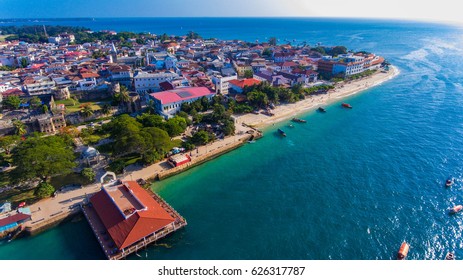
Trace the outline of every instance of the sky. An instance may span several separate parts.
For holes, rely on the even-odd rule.
[[[276,0],[128,0],[0,0],[0,18],[45,18],[68,17],[254,17],[336,17],[404,19],[463,23],[459,1],[455,0],[422,1],[412,0]]]

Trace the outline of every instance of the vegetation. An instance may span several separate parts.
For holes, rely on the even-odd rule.
[[[275,46],[276,46],[277,42],[277,38],[275,37],[271,37],[268,42],[270,45]]]
[[[88,182],[92,182],[94,181],[96,176],[96,172],[91,168],[85,168],[81,171],[81,175],[86,178]]]
[[[2,105],[7,108],[10,109],[15,109],[13,110],[19,109],[21,103],[21,99],[17,96],[12,96],[14,95],[6,97],[2,102]]]
[[[34,135],[21,142],[12,150],[13,160],[13,165],[17,167],[11,172],[14,180],[19,181],[24,181],[30,179],[41,178],[42,181],[49,181],[52,176],[70,173],[75,165],[75,156],[71,147],[64,137],[58,136],[41,137]]]
[[[49,197],[55,192],[55,188],[50,184],[46,182],[40,182],[34,193],[38,198],[44,198]]]

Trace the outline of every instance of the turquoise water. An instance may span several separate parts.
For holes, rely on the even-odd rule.
[[[463,129],[462,44],[463,34],[460,28],[421,23],[402,22],[304,19],[292,20],[252,19],[256,26],[243,33],[243,39],[283,35],[283,28],[290,30],[285,37],[307,40],[333,44],[342,44],[354,49],[370,50],[384,56],[401,70],[400,76],[379,86],[344,100],[354,106],[352,110],[341,109],[340,102],[326,107],[327,113],[309,112],[300,116],[307,120],[308,124],[296,124],[291,129],[285,121],[265,130],[265,136],[254,144],[249,144],[224,156],[154,185],[155,189],[187,219],[188,226],[132,259],[342,259],[393,259],[403,239],[411,244],[409,259],[442,259],[447,251],[455,251],[458,258],[463,258],[463,243],[461,237],[463,226],[461,215],[449,216],[447,210],[455,204],[463,204],[463,162]],[[0,245],[0,259],[99,259],[104,257],[86,222],[67,223],[36,236]],[[208,25],[194,31],[202,34],[219,29],[225,39],[237,35],[242,21],[237,19],[208,19]],[[450,190],[443,187],[447,176],[456,176],[456,183]],[[282,139],[274,132],[278,128],[285,130],[288,136]],[[119,29],[117,21],[112,29]],[[158,32],[154,25],[151,32]]]

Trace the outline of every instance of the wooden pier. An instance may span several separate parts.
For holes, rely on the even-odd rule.
[[[150,244],[183,227],[187,225],[186,220],[158,195],[150,190],[146,190],[150,195],[175,221],[165,227],[147,236],[128,247],[121,250],[118,250],[115,245],[102,222],[93,208],[91,204],[87,203],[81,205],[82,210],[106,256],[110,260],[117,260],[125,258],[129,255],[145,248]]]

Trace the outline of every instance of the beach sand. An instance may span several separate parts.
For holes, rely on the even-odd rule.
[[[397,76],[401,72],[396,67],[391,66],[389,71],[385,73],[381,72],[375,73],[374,75],[357,80],[346,83],[340,83],[332,90],[329,93],[310,96],[303,100],[295,103],[289,104],[279,105],[271,111],[275,116],[269,116],[262,114],[248,114],[237,117],[237,122],[246,124],[258,128],[262,128],[270,125],[296,116],[302,113],[322,106],[322,107],[338,101],[349,96],[359,93],[365,90],[381,84]]]

